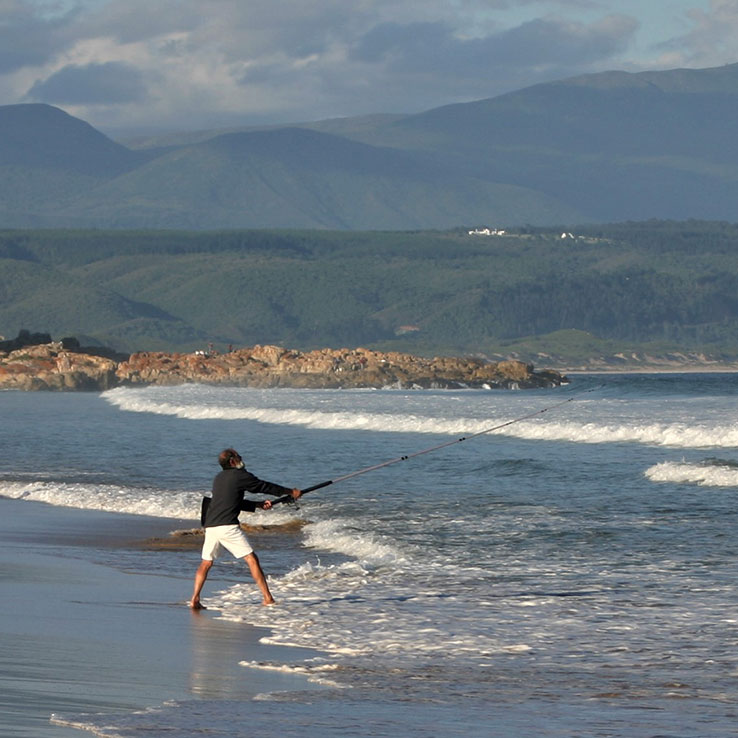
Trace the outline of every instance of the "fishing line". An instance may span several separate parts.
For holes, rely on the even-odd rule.
[[[303,495],[366,473],[423,455],[478,437],[540,415],[563,406],[573,401],[582,395],[593,391],[599,388],[599,386],[584,391],[560,402],[471,434],[424,449],[357,470],[331,480],[327,480],[302,490]],[[294,502],[292,495],[285,495],[272,501],[272,506],[276,504]]]

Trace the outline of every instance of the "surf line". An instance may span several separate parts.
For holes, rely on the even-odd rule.
[[[302,490],[303,495],[369,472],[373,471],[454,445],[501,429],[522,421],[536,417],[550,411],[561,407],[575,400],[582,395],[600,388],[601,385],[572,396],[560,402],[494,426],[485,429],[472,434],[436,445],[416,452],[404,455],[373,465],[357,470],[331,480],[327,480]],[[295,503],[292,495],[284,495],[273,500],[272,505],[284,503]]]

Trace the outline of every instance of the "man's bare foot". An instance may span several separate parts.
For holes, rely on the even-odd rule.
[[[272,598],[269,600],[264,600],[262,603],[263,606],[268,606],[275,605],[276,603],[276,601]]]
[[[196,601],[190,601],[187,605],[193,610],[203,610],[208,609],[198,600]]]

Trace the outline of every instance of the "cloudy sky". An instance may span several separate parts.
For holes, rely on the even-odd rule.
[[[273,122],[282,123],[381,112],[414,112],[453,102],[487,98],[536,83],[596,71],[710,67],[738,61],[738,0],[412,0],[0,0],[0,104],[46,101],[107,131],[128,128],[179,129]]]

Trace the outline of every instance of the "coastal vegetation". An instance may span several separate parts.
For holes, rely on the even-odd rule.
[[[691,356],[726,362],[738,359],[738,224],[702,221],[651,221],[636,223],[508,229],[490,236],[470,232],[471,228],[442,231],[363,232],[300,230],[188,231],[0,230],[0,333],[12,338],[20,329],[47,332],[56,339],[73,334],[85,344],[103,344],[124,352],[145,350],[192,351],[269,343],[302,350],[361,346],[424,355],[476,355],[494,359],[515,356],[538,365],[574,366],[598,354],[616,364],[624,354]]]

